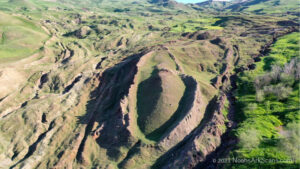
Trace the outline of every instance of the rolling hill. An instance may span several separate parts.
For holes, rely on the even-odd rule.
[[[207,168],[297,168],[300,162],[298,149],[299,133],[296,129],[299,124],[299,21],[297,17],[297,1],[267,0],[242,0],[227,2],[218,1],[195,4],[183,4],[168,0],[127,0],[86,0],[82,1],[60,0],[0,0],[0,168],[65,168],[146,169]],[[274,160],[270,163],[232,162],[224,163],[223,159],[235,159],[246,160],[259,159]]]

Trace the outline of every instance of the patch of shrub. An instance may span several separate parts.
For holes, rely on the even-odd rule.
[[[239,139],[240,140],[239,145],[244,148],[247,149],[255,148],[256,147],[260,144],[260,140],[259,135],[256,129],[249,129],[249,130],[244,132],[240,134]]]
[[[282,132],[283,137],[280,142],[279,147],[279,148],[291,157],[295,162],[298,161],[299,163],[300,159],[300,129],[299,123],[289,123]]]

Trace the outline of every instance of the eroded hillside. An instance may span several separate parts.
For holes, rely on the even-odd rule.
[[[298,30],[297,23],[293,20],[293,16],[250,15],[241,13],[229,15],[202,13],[188,6],[170,1],[129,1],[123,2],[90,1],[86,3],[69,1],[17,1],[1,2],[1,18],[13,17],[5,21],[0,20],[0,62],[0,167],[5,168],[195,168],[207,163],[210,155],[217,154],[227,155],[237,141],[234,136],[229,143],[224,145],[224,137],[238,126],[234,118],[236,113],[234,92],[236,88],[236,80],[238,73],[255,69],[255,62],[259,62],[262,56],[267,53],[270,46],[277,38]],[[26,36],[23,41],[6,41],[7,37],[16,38],[19,34]],[[19,28],[7,33],[6,22]],[[19,45],[21,51],[24,46],[30,49],[19,56]],[[27,27],[35,28],[27,34]],[[219,153],[218,147],[226,147]],[[11,48],[15,48],[16,52],[11,52]]]

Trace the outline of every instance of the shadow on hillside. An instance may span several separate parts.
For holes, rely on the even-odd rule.
[[[174,128],[175,125],[176,127],[175,123],[179,123],[185,116],[189,111],[192,108],[195,97],[196,87],[197,89],[197,83],[193,78],[186,76],[187,77],[182,77],[182,79],[186,87],[184,94],[179,103],[179,106],[176,111],[171,117],[168,121],[167,121],[161,126],[157,129],[152,132],[149,135],[145,136],[149,139],[157,141],[165,134],[168,129]]]
[[[216,108],[215,109],[215,105],[218,99],[216,95],[214,98],[210,100],[209,104],[207,106],[205,111],[204,116],[198,127],[188,135],[179,143],[175,146],[169,150],[155,161],[154,165],[150,168],[153,169],[159,169],[163,167],[166,163],[173,161],[175,161],[175,158],[179,156],[177,155],[180,155],[180,151],[176,151],[178,150],[182,150],[182,146],[183,147],[187,144],[189,140],[193,139],[195,135],[194,134],[196,130],[198,132],[196,133],[201,133],[206,123],[210,121],[212,117],[213,113]]]
[[[136,73],[137,69],[136,65],[143,53],[139,53],[141,54],[133,55],[124,60],[120,63],[116,65],[112,68],[106,70],[102,75],[100,79],[100,84],[95,90],[90,93],[91,100],[87,103],[86,108],[86,112],[87,112],[84,116],[78,117],[78,123],[86,124],[85,135],[80,145],[77,155],[76,160],[83,162],[82,154],[86,145],[86,141],[88,136],[92,136],[96,141],[100,147],[107,150],[107,156],[111,159],[117,161],[122,156],[122,152],[120,152],[120,147],[125,146],[131,146],[133,143],[129,132],[127,129],[129,119],[128,115],[123,115],[121,108],[122,99],[128,95],[130,86],[133,82],[134,76]],[[95,125],[97,127],[95,130]]]
[[[155,69],[149,78],[141,82],[138,87],[137,96],[137,110],[138,116],[137,121],[138,125],[142,132],[146,133],[147,131],[147,123],[149,118],[155,109],[158,103],[158,102],[163,90],[162,87],[162,81],[160,77],[159,76],[159,70]]]

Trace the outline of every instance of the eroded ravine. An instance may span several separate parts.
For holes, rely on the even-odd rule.
[[[265,44],[264,39],[270,39],[272,33],[276,33],[275,29],[264,22],[257,24],[262,26],[260,34],[256,28],[248,32],[248,25],[242,22],[238,25],[246,28],[237,30],[235,24],[227,29],[221,30],[203,30],[190,33],[176,33],[166,30],[144,30],[140,31],[130,30],[140,25],[131,25],[130,29],[124,24],[122,30],[118,29],[109,31],[111,25],[123,24],[120,18],[91,15],[87,11],[86,16],[74,15],[75,25],[61,25],[54,21],[45,21],[46,25],[55,29],[53,38],[45,44],[45,48],[38,55],[28,58],[22,72],[30,68],[28,76],[18,79],[31,82],[23,85],[20,90],[8,95],[1,96],[0,100],[1,132],[8,132],[8,137],[1,137],[5,152],[1,159],[0,164],[6,166],[14,168],[89,168],[191,168],[201,164],[210,163],[210,158],[217,158],[227,153],[236,140],[228,135],[229,131],[236,126],[234,120],[234,84],[236,76],[232,69],[239,67],[238,71],[254,68],[252,64],[246,65],[247,57],[257,53],[255,48],[261,44]],[[60,35],[59,26],[63,26],[68,31],[61,31],[65,35]],[[84,27],[91,31],[91,35],[83,33]],[[250,45],[255,46],[249,51],[243,50]],[[227,120],[224,116],[227,108],[229,109]],[[6,71],[1,71],[0,78],[5,76]],[[21,124],[22,128],[15,127],[15,123]],[[124,19],[124,22],[131,24],[131,20]],[[115,37],[105,36],[114,33]],[[64,33],[70,32],[70,38]],[[80,25],[82,19],[85,25]],[[257,56],[254,61],[260,60]],[[159,19],[164,16],[157,15]]]
[[[198,163],[196,167],[194,168],[199,168],[216,169],[221,168],[225,164],[221,163],[217,163],[218,159],[227,157],[228,156],[230,151],[236,146],[238,142],[238,138],[234,136],[231,132],[238,127],[237,121],[235,121],[236,105],[236,99],[234,95],[234,94],[237,89],[236,81],[238,77],[237,77],[239,72],[240,73],[244,71],[253,70],[252,64],[248,66],[248,69],[244,70],[240,70],[236,71],[236,73],[230,76],[231,88],[230,90],[226,92],[226,96],[229,103],[229,108],[227,117],[228,119],[227,125],[226,123],[227,128],[226,132],[221,136],[221,143],[219,147],[217,147],[215,151],[210,154],[206,157],[205,161]],[[277,39],[288,34],[298,31],[298,30],[293,28],[291,29],[281,33],[277,34],[274,35],[272,40],[262,47],[258,55],[252,59],[256,62],[260,62],[262,60],[261,58],[269,54],[271,46],[277,41]]]

